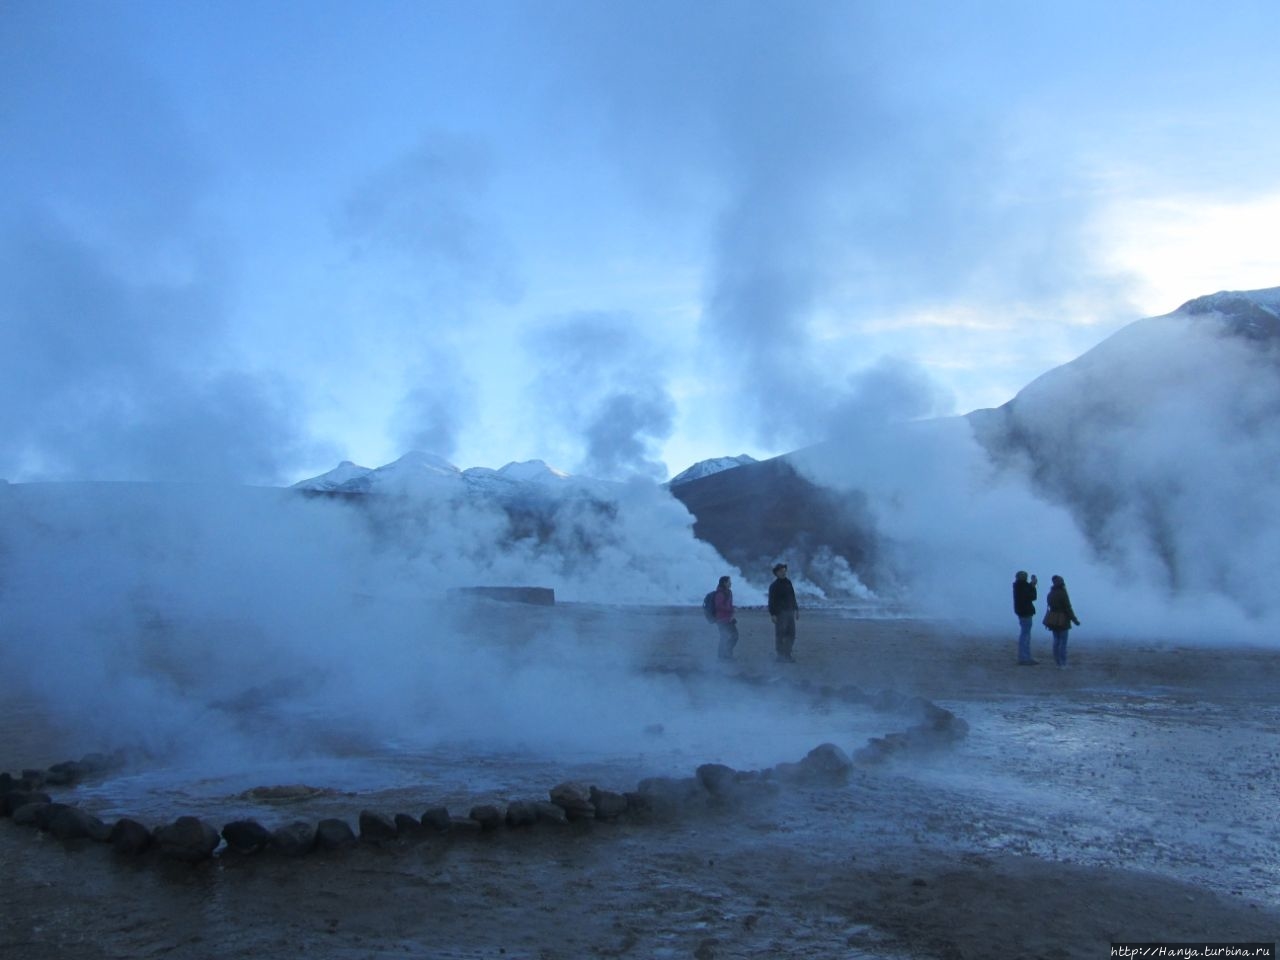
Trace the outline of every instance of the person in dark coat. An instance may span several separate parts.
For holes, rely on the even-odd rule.
[[[1047,611],[1043,622],[1053,635],[1053,654],[1056,665],[1061,668],[1067,666],[1067,653],[1068,635],[1072,625],[1079,626],[1080,622],[1074,611],[1066,588],[1064,578],[1055,574],[1051,580],[1051,588],[1046,599]]]
[[[1017,650],[1017,661],[1019,665],[1034,665],[1038,662],[1031,657],[1030,641],[1033,619],[1036,611],[1034,602],[1037,598],[1037,579],[1035,575],[1028,576],[1027,571],[1016,571],[1012,586],[1013,608],[1020,626]]]
[[[788,566],[784,563],[778,563],[772,569],[775,579],[770,585],[768,593],[768,611],[775,628],[775,659],[779,662],[794,663],[793,650],[796,634],[796,621],[800,613],[793,586],[788,577]]]
[[[721,576],[714,597],[714,615],[719,634],[718,657],[722,660],[734,660],[734,650],[739,638],[733,599],[731,577]]]

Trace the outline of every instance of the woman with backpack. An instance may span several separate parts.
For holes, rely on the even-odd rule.
[[[731,577],[721,576],[714,594],[714,616],[719,635],[718,657],[722,660],[734,660],[734,649],[739,639],[731,586]]]
[[[1053,638],[1053,654],[1056,665],[1061,668],[1067,666],[1067,647],[1069,630],[1073,624],[1079,627],[1080,623],[1075,614],[1062,577],[1055,574],[1052,578],[1052,585],[1046,599],[1047,610],[1042,624],[1051,631]]]

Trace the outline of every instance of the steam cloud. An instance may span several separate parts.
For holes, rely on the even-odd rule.
[[[579,472],[607,479],[639,477],[661,480],[667,476],[667,467],[654,453],[658,444],[673,432],[674,406],[664,384],[666,367],[662,353],[638,331],[639,319],[619,314],[585,314],[567,318],[527,338],[530,351],[541,360],[543,371],[534,384],[534,402],[545,404],[552,420],[580,433],[586,444],[586,455]]]
[[[1009,628],[1008,585],[1017,569],[1064,575],[1089,634],[1206,642],[1237,640],[1269,643],[1280,620],[1280,607],[1268,585],[1280,571],[1280,527],[1273,509],[1280,447],[1271,428],[1280,407],[1273,346],[1225,334],[1217,323],[1176,314],[1140,322],[1086,356],[1032,384],[1013,402],[1003,436],[1029,437],[1034,451],[1019,447],[994,461],[962,417],[906,424],[854,418],[855,428],[796,457],[811,479],[836,489],[863,491],[891,550],[885,555],[886,576],[914,608],[987,629]]]

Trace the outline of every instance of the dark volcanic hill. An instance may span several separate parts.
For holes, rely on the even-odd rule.
[[[744,465],[672,486],[669,491],[695,516],[694,535],[707,542],[752,581],[763,586],[771,579],[770,567],[783,559],[823,589],[839,591],[828,572],[832,556],[842,557],[869,587],[876,588],[870,572],[874,567],[876,537],[862,498],[839,495],[820,487],[801,476],[784,456]]]

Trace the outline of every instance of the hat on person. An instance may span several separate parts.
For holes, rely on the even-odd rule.
[[[787,564],[780,562],[773,565],[772,571],[775,575],[781,570],[787,570]]]

